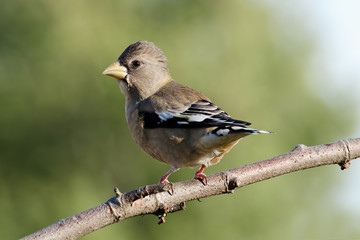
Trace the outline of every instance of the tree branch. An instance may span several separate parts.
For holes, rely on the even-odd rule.
[[[150,214],[154,214],[158,215],[161,223],[165,221],[164,218],[167,213],[178,211],[185,208],[185,202],[188,201],[226,193],[231,193],[237,188],[295,171],[331,164],[339,164],[342,170],[350,167],[350,160],[360,157],[360,138],[342,140],[332,143],[308,147],[304,145],[297,145],[292,151],[270,159],[214,174],[208,177],[208,182],[206,186],[197,180],[191,180],[180,182],[151,185],[136,189],[128,193],[123,194],[116,188],[115,190],[116,196],[101,204],[95,207],[78,214],[59,221],[39,231],[22,238],[23,240],[44,239],[76,239],[98,229],[122,220],[139,215]]]

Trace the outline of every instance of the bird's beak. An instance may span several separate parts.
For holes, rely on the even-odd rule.
[[[125,79],[128,73],[127,74],[127,69],[123,66],[121,66],[119,61],[117,61],[107,67],[102,73],[102,74],[114,77],[115,78],[120,80]]]

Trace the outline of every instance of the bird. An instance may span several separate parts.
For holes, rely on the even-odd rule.
[[[171,166],[170,170],[160,178],[160,183],[169,183],[168,178],[173,172],[185,167],[191,168],[200,166],[199,170],[195,173],[194,178],[199,180],[206,186],[207,178],[203,171],[206,167],[218,163],[222,157],[244,137],[253,134],[267,134],[272,132],[250,128],[251,122],[234,119],[211,101],[208,97],[193,89],[177,82],[170,75],[167,60],[161,49],[151,42],[145,41],[139,41],[129,45],[115,62],[110,65],[104,70],[103,74],[116,78],[121,91],[125,97],[125,110],[127,123],[133,138],[143,151],[153,158]]]

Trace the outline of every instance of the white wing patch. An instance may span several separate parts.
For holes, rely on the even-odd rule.
[[[185,121],[178,121],[177,123],[181,125],[186,125],[191,124],[189,122]]]
[[[208,115],[200,114],[192,114],[194,115],[189,115],[187,120],[190,122],[202,122],[206,119],[210,117]]]
[[[166,111],[155,111],[154,115],[158,116],[151,116],[151,113],[147,115],[148,123],[147,127],[169,127],[167,128],[176,127],[199,127],[228,126],[232,126],[237,128],[227,130],[225,129],[219,131],[219,133],[214,133],[220,136],[224,136],[233,130],[235,130],[243,128],[251,124],[244,121],[232,119],[229,115],[217,106],[209,101],[205,100],[200,100],[184,106],[182,109],[170,109]],[[158,119],[154,120],[151,119]]]
[[[230,131],[229,129],[220,129],[216,131],[216,134],[219,136],[223,136],[227,135]]]
[[[174,117],[173,113],[169,112],[155,112],[159,117],[162,122],[170,119]]]
[[[159,112],[159,111],[154,112],[159,116],[159,117],[162,123],[163,122],[169,120],[175,117],[180,118],[184,121],[178,121],[179,124],[188,124],[191,122],[202,122],[207,119],[212,117],[208,114],[196,113],[192,113],[190,114],[186,112],[190,107],[189,105],[185,110],[181,111],[172,110]],[[224,120],[216,119],[216,121],[222,122],[226,122]]]

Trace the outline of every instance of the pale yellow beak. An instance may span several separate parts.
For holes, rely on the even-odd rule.
[[[127,69],[123,66],[121,66],[119,61],[117,61],[107,67],[102,73],[102,74],[114,77],[115,78],[120,80],[125,78],[126,77],[128,73],[127,74]]]

